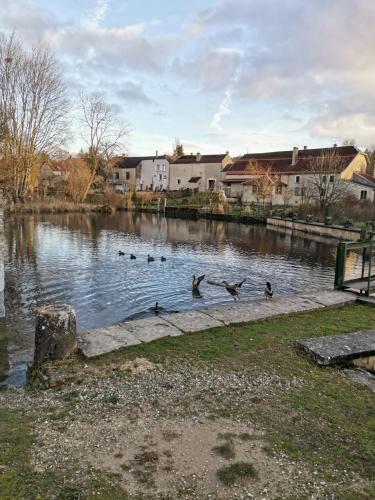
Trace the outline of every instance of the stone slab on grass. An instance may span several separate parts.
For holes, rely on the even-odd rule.
[[[195,332],[217,327],[223,326],[223,323],[199,310],[186,312],[166,315],[161,316],[162,318],[169,322],[180,330],[187,333]]]
[[[373,296],[358,296],[357,294],[357,302],[359,303],[368,305],[372,307],[375,307],[375,297]]]
[[[81,330],[77,335],[77,339],[78,345],[83,354],[88,357],[93,357],[120,349],[120,348],[140,344],[141,342],[134,334],[127,330],[121,325],[115,325],[105,328],[89,330]]]
[[[183,334],[183,332],[165,320],[161,316],[133,321],[130,321],[122,323],[125,329],[131,333],[142,342],[149,342],[163,337],[170,336],[178,336]]]
[[[343,335],[322,337],[299,340],[297,343],[298,346],[314,358],[319,364],[326,365],[330,365],[344,362],[355,358],[371,356],[375,355],[375,330],[365,330]]]
[[[354,293],[336,290],[324,290],[326,291],[316,292],[317,293],[303,295],[302,297],[323,305],[327,307],[341,305],[349,303],[355,303],[357,299],[358,295]]]

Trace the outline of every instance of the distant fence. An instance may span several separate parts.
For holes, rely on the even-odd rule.
[[[298,220],[288,219],[284,219],[276,217],[269,217],[267,220],[267,225],[276,226],[282,228],[301,231],[302,232],[323,236],[346,240],[353,240],[355,241],[360,239],[361,233],[360,229],[354,228],[346,228],[342,226],[325,224],[316,222],[309,222]]]

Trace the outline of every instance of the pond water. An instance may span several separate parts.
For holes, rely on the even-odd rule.
[[[272,283],[276,294],[307,292],[333,287],[336,241],[325,241],[288,234],[263,227],[204,220],[192,221],[162,217],[157,215],[123,212],[109,216],[90,214],[70,214],[16,217],[6,222],[6,318],[0,324],[0,375],[8,383],[23,383],[25,372],[25,361],[32,359],[35,307],[58,302],[68,303],[75,308],[79,327],[98,327],[151,314],[148,309],[157,302],[169,311],[184,311],[234,301],[224,288],[211,286],[204,282],[201,286],[202,298],[193,298],[191,287],[192,274],[205,274],[207,280],[235,282],[247,278],[240,294],[245,299],[262,297],[266,280]],[[147,263],[147,254],[155,256],[155,262]],[[137,256],[137,260],[129,260],[130,252]],[[351,268],[359,267],[355,256]],[[118,256],[118,250],[125,252],[125,256]],[[166,257],[165,263],[160,260],[161,256]]]

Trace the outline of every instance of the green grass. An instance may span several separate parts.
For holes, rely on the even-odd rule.
[[[235,457],[235,450],[234,445],[232,441],[226,441],[226,442],[220,445],[218,445],[212,448],[212,451],[216,454],[228,460],[231,459]]]
[[[285,381],[300,381],[287,390],[282,386],[273,388],[276,397],[253,398],[251,404],[231,405],[229,401],[219,401],[206,412],[213,416],[247,420],[264,429],[267,449],[286,452],[291,459],[300,460],[313,470],[318,469],[339,498],[375,498],[375,395],[369,388],[355,384],[336,368],[320,367],[296,349],[295,342],[302,338],[341,334],[363,329],[375,328],[375,309],[365,305],[349,306],[229,327],[224,327],[189,335],[166,338],[99,357],[93,360],[76,359],[76,363],[94,364],[99,368],[108,364],[141,357],[172,367],[185,365],[192,369],[199,367],[224,371],[228,370],[258,374],[280,375]],[[98,491],[94,498],[126,498],[126,494],[117,484],[116,478],[92,470],[77,479],[74,470],[50,470],[44,473],[37,473],[32,470],[30,456],[34,435],[33,422],[16,411],[0,408],[0,499],[50,498],[53,494],[61,498],[73,498],[79,494],[83,498],[91,498],[94,491]],[[135,461],[140,480],[145,479],[152,486],[157,461],[154,455],[139,455]],[[253,477],[255,473],[250,463],[241,466],[241,462],[222,469],[220,473],[223,482]],[[337,487],[343,469],[359,475],[364,481],[361,491],[347,482]],[[62,398],[67,408],[75,404],[77,393],[72,391]],[[117,397],[109,397],[108,408],[117,403]],[[175,436],[166,434],[164,439],[172,441]],[[246,433],[238,439],[247,440]]]
[[[237,462],[227,466],[225,466],[217,470],[217,476],[222,483],[227,486],[230,486],[236,483],[241,482],[241,483],[246,482],[251,479],[254,479],[258,476],[253,465],[249,463],[245,462]]]
[[[341,334],[358,330],[375,328],[375,309],[365,305],[352,305],[336,308],[228,327],[224,327],[179,337],[167,338],[100,357],[93,361],[98,365],[112,361],[144,357],[155,363],[195,365],[224,370],[253,371],[255,375],[261,373],[277,374],[288,380],[297,379],[302,381],[302,386],[287,391],[280,388],[277,400],[261,400],[254,397],[254,405],[238,408],[223,404],[213,410],[213,417],[233,417],[246,415],[250,420],[267,429],[267,438],[271,448],[285,451],[293,459],[302,460],[314,467],[318,462],[328,478],[336,476],[334,470],[345,468],[371,480],[375,480],[375,395],[366,387],[355,384],[336,368],[318,366],[296,349],[296,340],[303,338]]]

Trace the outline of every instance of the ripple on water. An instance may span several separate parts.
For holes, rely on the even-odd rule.
[[[142,317],[149,314],[149,309],[157,301],[168,310],[187,310],[234,301],[224,289],[208,285],[205,281],[201,286],[202,299],[192,298],[191,287],[192,275],[206,274],[206,279],[234,281],[248,278],[240,293],[243,298],[262,297],[265,281],[271,281],[277,294],[305,292],[332,286],[334,277],[334,246],[299,238],[268,230],[262,226],[245,226],[215,221],[188,221],[162,218],[148,214],[119,213],[112,216],[72,214],[27,217],[7,222],[8,256],[6,271],[7,290],[6,295],[7,319],[0,333],[6,352],[11,353],[13,367],[31,357],[33,342],[34,317],[36,307],[55,302],[67,302],[75,308],[79,327],[100,327],[129,318]],[[351,272],[358,268],[358,257],[353,256]],[[147,263],[147,254],[155,256],[155,262]],[[137,256],[137,260],[129,260],[130,252]],[[125,252],[126,256],[117,256],[120,249]],[[166,262],[159,261],[161,255],[167,258]]]

